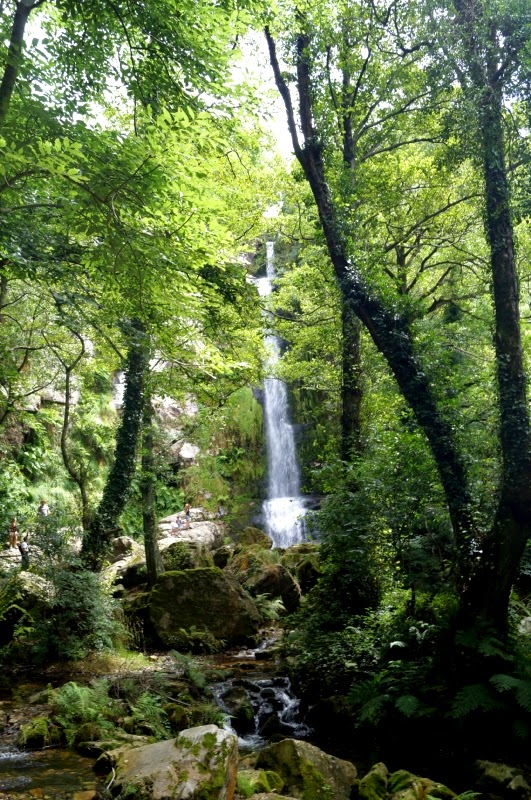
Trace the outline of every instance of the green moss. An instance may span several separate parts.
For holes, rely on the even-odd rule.
[[[360,800],[381,800],[386,797],[387,793],[388,774],[387,769],[382,762],[373,766],[367,775],[362,778],[359,784],[359,794]]]
[[[393,773],[389,776],[388,789],[389,794],[394,794],[409,788],[416,779],[416,776],[405,770],[400,770]]]
[[[60,743],[61,739],[61,731],[51,721],[48,717],[36,717],[30,722],[21,726],[17,740],[18,747],[26,747],[40,749],[51,745]]]

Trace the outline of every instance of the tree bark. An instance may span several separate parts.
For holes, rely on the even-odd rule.
[[[348,462],[361,452],[361,424],[360,417],[362,396],[361,383],[361,325],[357,316],[353,314],[350,306],[343,304],[342,309],[342,383],[341,387],[342,407],[342,418],[341,455],[343,460]]]
[[[31,0],[19,0],[16,5],[6,62],[0,88],[0,129],[4,126],[21,63],[25,29],[31,10],[41,3],[36,3]]]
[[[158,546],[156,524],[156,501],[155,490],[153,410],[150,397],[145,397],[143,413],[142,477],[141,486],[144,543],[146,559],[148,586],[150,588],[154,586],[159,576],[163,571],[162,563]]]
[[[125,388],[121,421],[117,434],[114,461],[109,473],[100,503],[89,529],[84,538],[82,552],[84,557],[91,566],[96,569],[100,568],[111,538],[118,528],[119,518],[125,507],[135,469],[137,447],[141,431],[145,374],[147,369],[148,361],[144,338],[145,337],[143,325],[137,319],[131,323],[131,336],[125,373]]]
[[[71,331],[81,344],[81,348],[80,352],[73,362],[69,364],[60,359],[65,371],[65,401],[63,417],[63,423],[61,432],[60,447],[64,466],[69,475],[79,488],[82,507],[82,525],[83,531],[88,531],[90,524],[90,509],[86,484],[86,480],[81,469],[77,470],[71,459],[67,444],[69,424],[70,420],[71,392],[71,377],[75,368],[85,354],[85,342],[82,336],[75,331]]]
[[[531,441],[520,327],[518,279],[515,261],[513,227],[510,210],[510,198],[506,167],[503,127],[503,72],[498,71],[499,47],[493,25],[486,40],[481,41],[477,26],[485,22],[482,4],[471,0],[455,0],[477,111],[478,134],[481,142],[485,192],[486,232],[489,245],[495,315],[495,344],[500,420],[500,439],[502,455],[502,470],[499,500],[493,526],[481,542],[482,557],[463,597],[461,613],[465,625],[478,620],[499,631],[503,631],[506,625],[510,593],[525,546],[531,531]]]
[[[459,580],[462,585],[468,582],[469,556],[475,530],[466,471],[454,439],[451,427],[439,411],[427,377],[416,358],[407,320],[384,305],[365,283],[359,271],[349,261],[342,220],[334,204],[326,181],[321,144],[313,123],[309,61],[309,37],[302,33],[297,40],[297,80],[300,128],[303,136],[303,146],[299,144],[296,122],[288,87],[282,75],[276,54],[275,44],[267,28],[266,35],[276,83],[285,105],[295,153],[312,191],[330,256],[342,296],[342,302],[365,326],[377,348],[385,358],[398,384],[400,391],[411,408],[419,425],[426,435],[442,483],[459,553]]]

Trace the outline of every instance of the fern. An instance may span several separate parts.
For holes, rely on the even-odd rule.
[[[451,716],[458,719],[462,719],[471,713],[478,710],[485,711],[497,710],[503,708],[503,704],[493,695],[490,687],[486,684],[481,683],[479,684],[471,684],[464,687],[458,692],[452,705]]]
[[[281,598],[273,598],[272,600],[268,594],[258,594],[254,599],[259,612],[264,619],[271,620],[278,620],[281,615],[286,613],[286,609]]]
[[[136,723],[146,728],[156,739],[161,740],[169,738],[170,733],[170,729],[166,714],[161,705],[161,698],[149,692],[144,692],[138,699],[135,705],[131,705],[132,716]]]
[[[498,691],[503,692],[508,690],[512,691],[518,704],[527,712],[531,712],[531,681],[514,677],[514,676],[502,674],[496,674],[489,679]]]
[[[420,704],[418,698],[412,695],[402,695],[396,700],[395,705],[398,710],[402,712],[405,716],[410,717],[414,716],[419,708]]]
[[[196,661],[191,656],[172,650],[169,654],[182,668],[182,673],[197,689],[204,689],[207,684],[207,679],[205,674]]]
[[[391,697],[387,694],[381,694],[368,701],[359,711],[359,717],[360,721],[365,721],[373,723],[377,722],[380,718],[383,712],[385,706],[389,701]]]

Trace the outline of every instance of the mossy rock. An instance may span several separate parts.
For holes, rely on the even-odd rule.
[[[254,545],[258,545],[263,549],[271,549],[273,545],[271,538],[265,532],[258,528],[249,526],[245,528],[242,532],[240,532],[237,538],[237,549],[248,547]]]
[[[400,770],[389,776],[388,785],[388,795],[395,800],[428,800],[428,796],[440,800],[452,800],[457,796],[454,792],[444,785],[427,778],[421,778],[412,774],[405,770]]]
[[[39,749],[53,745],[60,744],[62,739],[62,734],[59,728],[50,721],[49,717],[36,717],[28,723],[21,726],[17,739],[18,746],[22,748]]]
[[[303,800],[349,800],[353,789],[357,783],[357,771],[353,764],[330,755],[309,743],[291,739],[286,739],[270,745],[259,753],[256,762],[256,768],[263,768],[277,772],[285,782],[285,791]]]
[[[149,617],[161,642],[171,647],[173,638],[180,635],[182,630],[192,633],[196,631],[208,631],[215,639],[222,640],[228,645],[246,643],[257,634],[261,621],[260,615],[253,601],[235,579],[215,567],[163,573],[149,596]]]
[[[163,706],[172,730],[178,732],[189,727],[191,722],[189,712],[182,706],[175,703],[169,703]]]
[[[319,545],[308,543],[304,543],[299,545],[295,545],[285,550],[281,557],[281,564],[289,570],[298,580],[302,591],[305,594],[315,586],[321,574],[320,561],[320,549]]]
[[[102,733],[100,728],[95,722],[88,722],[79,726],[76,730],[74,736],[74,743],[77,745],[83,742],[100,740]]]
[[[388,789],[388,771],[386,765],[380,762],[372,766],[371,770],[360,780],[359,787],[359,796],[360,800],[382,800],[386,797]]]
[[[236,732],[243,735],[254,731],[255,723],[255,716],[249,695],[243,686],[231,686],[227,691],[223,693],[222,699],[232,719],[232,726]]]
[[[246,797],[251,796],[250,792],[252,789],[252,795],[256,795],[256,793],[262,793],[281,792],[284,786],[284,780],[275,772],[270,770],[238,769],[237,780],[238,791]]]

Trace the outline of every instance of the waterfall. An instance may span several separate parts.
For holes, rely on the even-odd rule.
[[[284,548],[304,540],[304,527],[303,518],[305,510],[300,493],[300,478],[293,427],[290,422],[287,389],[285,383],[275,378],[267,377],[264,383],[264,405],[268,474],[268,493],[263,505],[263,512],[266,530],[273,541],[274,546]],[[274,275],[274,242],[266,242],[266,277],[259,279],[257,284],[259,295],[265,297],[271,294]],[[265,341],[270,353],[268,368],[272,372],[280,356],[280,344],[277,336],[266,335]]]

